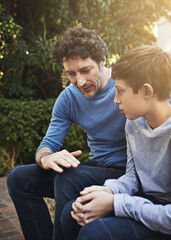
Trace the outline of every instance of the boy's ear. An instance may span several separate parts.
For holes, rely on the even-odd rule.
[[[153,87],[149,84],[147,83],[145,83],[142,88],[143,94],[145,100],[148,100],[153,97],[154,93]]]

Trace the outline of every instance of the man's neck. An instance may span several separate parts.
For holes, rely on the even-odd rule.
[[[111,69],[104,67],[103,72],[104,70],[104,79],[101,85],[100,90],[102,90],[106,85],[110,78],[111,74]]]
[[[145,117],[148,123],[152,129],[156,128],[163,124],[171,115],[171,104],[170,106],[167,100],[163,100],[165,101],[158,101],[153,103],[151,109],[147,115]]]

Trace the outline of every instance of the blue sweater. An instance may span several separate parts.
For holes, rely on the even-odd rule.
[[[54,106],[52,114],[51,122],[48,129],[46,134],[37,150],[43,147],[47,147],[51,149],[52,152],[56,152],[60,150],[62,146],[62,143],[69,129],[73,122],[81,126],[85,130],[87,134],[88,144],[90,148],[90,159],[96,161],[103,163],[110,166],[126,166],[126,143],[124,127],[125,125],[125,116],[121,114],[119,110],[118,105],[114,104],[115,86],[114,80],[111,77],[105,87],[101,90],[94,96],[90,98],[85,97],[74,85],[65,88],[59,96]],[[78,149],[73,149],[74,151]]]

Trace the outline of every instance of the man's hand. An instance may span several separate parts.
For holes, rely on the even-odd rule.
[[[71,213],[72,217],[76,220],[78,224],[82,226],[86,224],[99,218],[102,218],[108,215],[112,212],[113,212],[113,202],[114,196],[112,192],[109,187],[105,186],[94,186],[86,188],[80,193],[82,194],[72,205],[73,210]]]
[[[52,169],[56,171],[57,172],[62,173],[63,171],[63,169],[59,166],[62,166],[66,168],[75,167],[73,168],[79,167],[77,166],[81,163],[75,158],[81,155],[83,153],[79,150],[74,152],[71,152],[71,153],[66,150],[63,150],[55,153],[50,153],[45,155],[41,157],[40,158],[39,162],[37,161],[40,166],[46,170],[48,170]]]

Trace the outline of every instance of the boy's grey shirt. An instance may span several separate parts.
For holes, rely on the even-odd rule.
[[[107,180],[104,184],[110,187],[114,194],[114,204],[115,216],[124,217],[130,217],[142,223],[152,230],[161,232],[167,234],[171,234],[171,117],[160,126],[154,129],[151,129],[146,120],[142,117],[135,120],[127,120],[125,130],[126,128],[127,144],[127,167],[126,174],[117,180],[111,179]],[[154,197],[155,200],[165,203],[164,205],[160,204],[155,204],[149,200],[143,197],[133,196],[139,190],[145,194]]]

